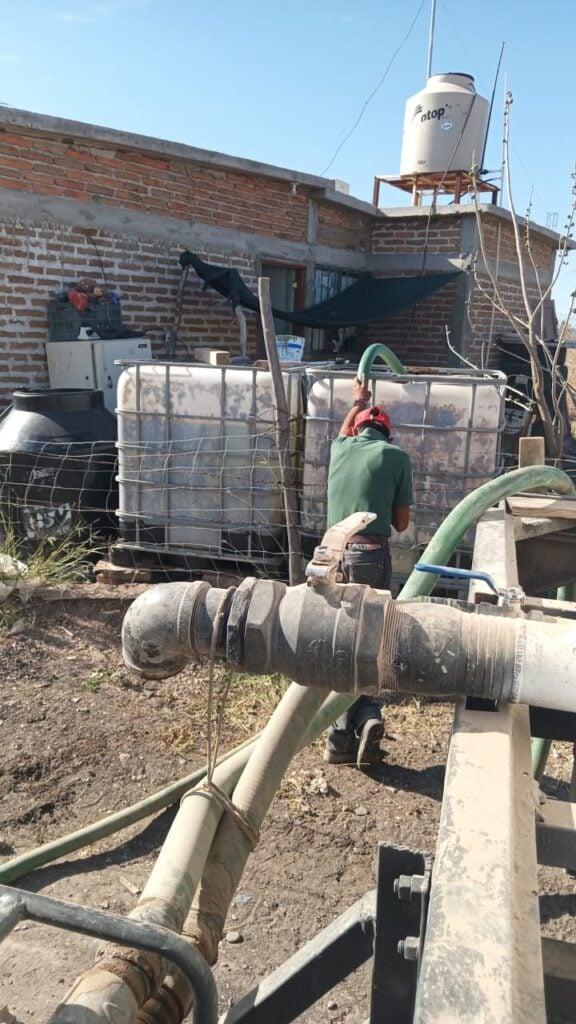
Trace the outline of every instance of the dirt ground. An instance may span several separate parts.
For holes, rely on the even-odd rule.
[[[128,588],[85,587],[71,600],[34,604],[23,613],[4,614],[4,630],[0,634],[0,737],[3,745],[0,772],[0,852],[3,859],[66,833],[137,800],[202,765],[206,755],[206,665],[192,665],[180,676],[163,683],[139,685],[128,677],[121,662],[120,631],[122,617],[133,592]],[[322,764],[319,744],[297,756],[266,820],[259,845],[250,860],[229,917],[228,928],[241,934],[240,942],[222,941],[216,975],[223,1011],[347,907],[375,885],[375,857],[378,840],[434,852],[452,707],[446,704],[409,699],[386,708],[386,758],[381,768],[368,773]],[[175,812],[170,810],[14,883],[30,890],[123,914],[133,908]],[[45,1020],[79,973],[91,963],[96,942],[25,922],[0,947],[0,997],[20,1023]],[[300,1018],[310,1024],[329,1021],[362,1024],[368,1016],[370,972],[367,965]],[[560,871],[545,870],[541,878],[541,909],[545,933],[576,939],[576,892],[573,880]],[[250,692],[244,702],[235,700],[233,717],[225,720],[225,749],[256,731],[260,701]],[[572,763],[571,746],[556,744],[544,784],[549,793],[566,799]]]

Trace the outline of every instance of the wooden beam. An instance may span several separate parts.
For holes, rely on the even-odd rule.
[[[271,375],[274,395],[274,418],[282,488],[285,510],[289,559],[289,577],[291,586],[303,581],[300,535],[298,527],[298,502],[295,475],[290,456],[290,437],[289,414],[276,342],[276,335],[270,297],[270,282],[268,278],[258,277],[258,291],[261,320],[268,363]]]
[[[526,495],[520,495],[507,498],[507,505],[512,515],[528,518],[557,518],[576,521],[576,498],[565,498],[545,497]]]

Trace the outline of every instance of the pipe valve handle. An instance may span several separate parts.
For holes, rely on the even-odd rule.
[[[468,570],[456,567],[444,566],[419,562],[414,565],[414,569],[426,573],[451,578],[456,578],[468,580],[478,580],[484,582],[491,588],[494,593],[498,595],[500,592],[493,579],[488,573],[476,570]]]

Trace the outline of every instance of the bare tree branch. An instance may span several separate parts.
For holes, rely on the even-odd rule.
[[[490,289],[483,284],[476,264],[474,270],[474,280],[480,294],[491,302],[492,308],[508,321],[526,349],[535,401],[542,424],[549,456],[557,460],[561,456],[564,427],[562,401],[568,385],[560,379],[559,364],[566,328],[561,332],[553,354],[544,337],[544,309],[566,261],[576,218],[576,177],[572,176],[572,203],[559,248],[556,265],[552,260],[548,283],[544,285],[533,244],[532,227],[532,196],[522,230],[514,204],[512,189],[509,155],[510,133],[510,110],[513,100],[511,93],[507,90],[504,117],[503,159],[511,222],[517,259],[520,293],[525,316],[519,316],[510,309],[498,282],[499,251],[495,274],[488,255],[476,180],[476,169],[471,169],[472,195],[478,231],[479,245],[485,275],[489,280]],[[538,293],[535,300],[531,299],[527,267],[536,283],[530,288]],[[551,376],[550,398],[547,397],[545,375],[549,372]],[[575,310],[573,296],[567,321]],[[484,360],[485,345],[483,341],[481,354]],[[548,365],[542,365],[542,357]]]

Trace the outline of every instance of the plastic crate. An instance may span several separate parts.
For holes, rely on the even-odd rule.
[[[93,329],[102,339],[117,337],[123,329],[121,309],[120,303],[101,303],[90,305],[81,313],[69,302],[52,301],[48,305],[48,325],[50,341],[67,341],[76,340],[82,327],[87,327]]]

